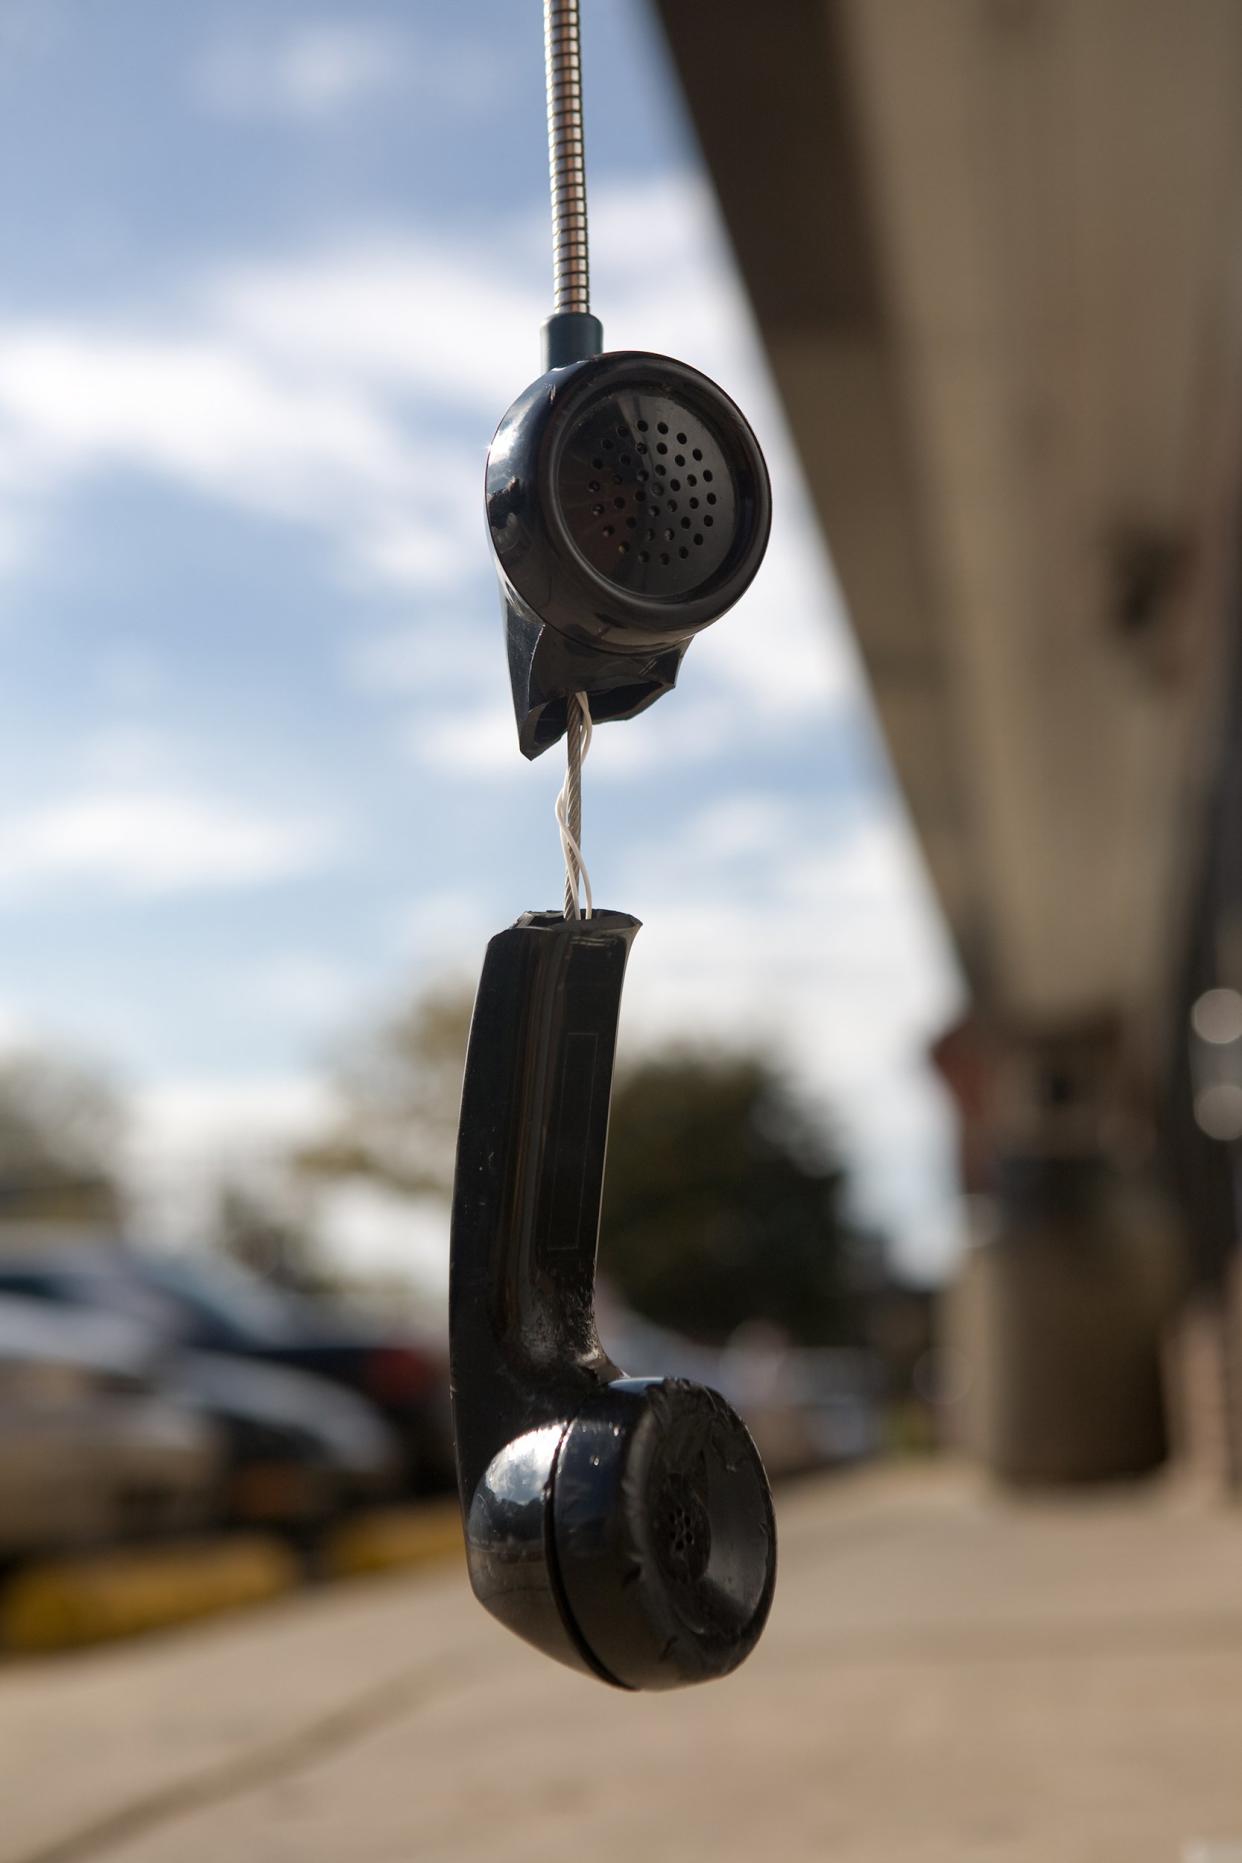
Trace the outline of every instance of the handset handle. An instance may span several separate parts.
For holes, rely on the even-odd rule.
[[[624,913],[599,911],[587,919],[568,920],[556,913],[528,913],[488,944],[474,1011],[465,1074],[453,1201],[450,1303],[453,1396],[459,1479],[465,1508],[495,1452],[519,1433],[571,1415],[586,1394],[619,1374],[599,1344],[594,1317],[594,1279],[616,1033],[626,961],[640,922]]]

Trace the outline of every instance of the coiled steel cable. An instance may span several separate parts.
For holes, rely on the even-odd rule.
[[[555,313],[589,313],[589,260],[578,0],[544,0],[545,69],[553,241],[553,277]]]
[[[545,67],[553,250],[554,313],[589,314],[588,233],[578,0],[544,0]],[[580,916],[579,888],[586,888],[586,917],[591,915],[590,883],[581,852],[581,763],[590,739],[590,711],[583,694],[570,694],[567,703],[567,765],[565,782],[556,805],[566,869],[564,913],[568,919]]]

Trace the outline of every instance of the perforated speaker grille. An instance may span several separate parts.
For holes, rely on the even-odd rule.
[[[664,395],[639,388],[605,396],[586,411],[570,435],[561,456],[558,490],[566,525],[577,549],[596,571],[623,588],[654,597],[692,595],[718,572],[735,542],[739,502],[733,470],[721,439],[702,417]]]

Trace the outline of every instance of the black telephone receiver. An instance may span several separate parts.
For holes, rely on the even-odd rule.
[[[545,324],[545,372],[510,407],[491,442],[486,475],[487,520],[500,583],[520,750],[532,759],[568,733],[567,779],[558,808],[567,873],[565,913],[528,913],[489,942],[475,1006],[464,1081],[452,1218],[451,1375],[458,1475],[472,1588],[493,1616],[550,1656],[620,1688],[670,1688],[729,1674],[753,1649],[769,1613],[775,1577],[775,1529],[766,1473],[743,1423],[718,1394],[680,1378],[627,1378],[606,1354],[595,1329],[594,1282],[615,1042],[625,964],[639,921],[614,911],[579,912],[581,763],[592,722],[629,718],[671,689],[690,640],[739,599],[761,564],[771,523],[768,474],[754,433],[723,390],[684,363],[642,352],[602,353],[602,327],[589,310],[578,0],[544,0],[556,311]]]
[[[682,1379],[627,1378],[609,1358],[595,1330],[594,1281],[615,1042],[625,964],[639,921],[620,912],[597,911],[590,919],[530,912],[489,942],[475,1006],[465,1074],[452,1221],[451,1368],[458,1471],[471,1584],[491,1614],[546,1654],[613,1685],[634,1690],[677,1687],[729,1674],[753,1649],[768,1615],[775,1578],[775,1527],[766,1475],[745,1425],[718,1394]]]

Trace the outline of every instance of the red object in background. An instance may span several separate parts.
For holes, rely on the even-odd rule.
[[[954,1100],[959,1119],[959,1165],[962,1188],[968,1193],[982,1189],[987,1181],[992,1156],[991,1107],[990,1103],[994,1076],[994,1053],[991,1041],[976,1017],[970,1014],[931,1043],[928,1054]]]
[[[425,1399],[432,1391],[441,1373],[429,1358],[406,1346],[388,1346],[375,1349],[368,1354],[365,1367],[364,1380],[366,1393],[383,1406]]]

